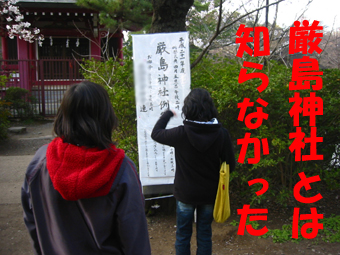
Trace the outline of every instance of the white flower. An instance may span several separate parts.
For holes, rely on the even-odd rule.
[[[18,7],[16,6],[10,5],[8,8],[9,11],[14,12],[18,11]]]
[[[23,15],[18,15],[17,17],[16,15],[15,21],[18,22],[19,22],[24,18]]]
[[[17,0],[1,0],[2,7],[0,10],[0,15],[5,14],[6,22],[9,23],[6,27],[8,34],[9,38],[12,39],[16,36],[19,38],[24,40],[32,44],[35,40],[39,42],[39,46],[42,46],[42,42],[44,39],[43,35],[40,34],[40,29],[36,28],[30,28],[32,23],[23,21],[25,16],[21,14],[18,6],[14,6],[13,4],[16,4]]]

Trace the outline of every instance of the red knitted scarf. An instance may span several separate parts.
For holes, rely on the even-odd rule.
[[[76,200],[85,198],[89,198],[107,195],[109,192],[125,156],[124,151],[115,147],[114,145],[111,145],[111,150],[100,150],[97,148],[87,148],[83,146],[79,147],[68,143],[64,143],[61,138],[57,137],[48,146],[46,155],[47,161],[47,168],[54,187],[62,196],[65,200]]]

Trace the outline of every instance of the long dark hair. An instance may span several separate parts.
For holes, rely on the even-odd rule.
[[[112,143],[112,132],[118,125],[118,120],[115,114],[107,92],[102,86],[88,81],[85,81],[74,85],[68,89],[65,93],[57,114],[54,124],[54,132],[66,142],[71,144],[89,147],[97,147],[101,149],[109,149]]]
[[[182,110],[182,115],[184,115],[186,119],[196,121],[205,121],[205,122],[217,117],[217,111],[215,107],[212,99],[208,91],[204,89],[200,88],[196,88],[191,91],[186,98],[185,97],[184,104]]]

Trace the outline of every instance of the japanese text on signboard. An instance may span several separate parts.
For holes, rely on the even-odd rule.
[[[174,110],[180,111],[185,97],[189,92],[190,86],[189,40],[187,31],[179,33],[169,33],[142,35],[137,35],[133,36],[133,46],[134,68],[135,86],[137,117],[137,126],[139,161],[140,176],[143,186],[165,184],[173,183],[175,169],[174,148],[157,143],[151,139],[151,132],[153,127],[163,112],[170,108]],[[168,128],[174,127],[182,124],[181,118],[172,118],[167,127]]]

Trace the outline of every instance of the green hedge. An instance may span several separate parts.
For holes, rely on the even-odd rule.
[[[286,204],[288,199],[291,195],[295,184],[299,179],[297,173],[304,171],[307,176],[320,175],[322,183],[339,190],[340,185],[329,185],[340,181],[340,170],[330,167],[332,156],[340,142],[340,70],[336,69],[323,70],[323,88],[317,91],[309,90],[289,91],[288,85],[291,80],[292,70],[274,62],[270,63],[270,71],[268,75],[268,67],[263,68],[269,77],[269,85],[261,94],[256,89],[260,82],[259,78],[239,84],[238,79],[241,66],[227,59],[219,58],[212,58],[203,60],[192,72],[192,87],[203,87],[210,91],[218,109],[220,122],[230,131],[235,145],[237,159],[242,146],[236,145],[237,139],[243,138],[246,132],[251,132],[251,137],[268,138],[269,150],[269,155],[261,155],[260,163],[253,165],[245,164],[238,164],[236,171],[232,174],[234,189],[248,197],[250,201],[260,203],[270,196],[275,198],[276,202]],[[323,116],[316,116],[317,136],[323,137],[323,142],[317,144],[317,153],[325,155],[323,161],[306,161],[295,162],[295,153],[291,153],[288,148],[293,140],[289,140],[289,133],[294,132],[293,119],[289,116],[289,111],[293,104],[289,102],[289,98],[294,96],[294,92],[300,92],[300,97],[308,97],[310,92],[316,92],[316,96],[323,98]],[[251,130],[247,128],[243,122],[237,120],[240,110],[236,105],[249,97],[251,102],[255,102],[254,107],[248,107],[247,114],[256,111],[256,107],[261,107],[255,100],[260,98],[268,102],[268,106],[263,108],[263,112],[270,114],[268,120],[264,120],[259,128]],[[254,185],[249,187],[247,182],[255,178],[263,178],[269,182],[269,190],[262,196],[258,197],[253,193],[260,188]],[[304,117],[300,114],[300,126],[308,138],[310,136],[309,117]],[[254,154],[253,147],[249,145],[246,157],[252,158]],[[309,154],[309,147],[306,143],[306,147],[301,154]]]
[[[236,145],[237,139],[243,138],[246,132],[251,132],[251,137],[264,138],[268,139],[270,154],[265,156],[261,155],[261,161],[256,165],[238,164],[236,170],[232,175],[232,189],[245,196],[253,203],[260,203],[272,196],[276,202],[285,205],[291,196],[294,185],[299,180],[298,173],[304,171],[307,176],[320,175],[323,184],[329,185],[332,189],[339,189],[340,177],[339,171],[330,167],[332,156],[337,146],[340,142],[340,85],[340,71],[336,69],[324,70],[322,90],[316,91],[316,96],[322,97],[324,104],[324,111],[323,116],[316,116],[318,136],[323,136],[323,143],[318,143],[317,152],[324,155],[324,161],[315,161],[295,162],[294,155],[288,149],[292,141],[289,137],[289,132],[295,132],[292,120],[288,113],[292,105],[288,99],[294,95],[294,91],[289,91],[288,84],[291,79],[292,70],[274,62],[270,62],[270,68],[264,68],[269,74],[269,86],[260,94],[256,88],[261,83],[259,79],[251,80],[241,84],[237,83],[240,70],[240,65],[228,59],[214,57],[216,58],[206,58],[192,70],[192,88],[200,87],[209,90],[219,111],[219,120],[230,132],[234,141],[237,159],[240,151],[240,146]],[[120,123],[119,130],[113,135],[119,144],[136,163],[138,162],[135,101],[131,52],[125,51],[124,56],[124,64],[113,59],[103,62],[92,60],[85,63],[84,67],[92,72],[84,72],[85,78],[102,85],[107,89]],[[262,124],[258,129],[252,130],[247,129],[244,123],[237,120],[239,112],[238,103],[242,102],[244,98],[250,98],[250,102],[255,102],[255,107],[248,108],[247,115],[259,106],[255,101],[260,97],[269,104],[263,111],[269,114],[268,120],[264,120]],[[257,197],[254,192],[259,189],[259,185],[248,186],[248,181],[255,178],[265,178],[269,183],[269,189],[264,195]],[[306,138],[310,136],[309,117],[300,116],[300,126],[306,134]],[[247,151],[247,157],[253,157],[253,149],[250,144]],[[299,91],[301,97],[309,96],[309,91]],[[308,154],[309,150],[307,144],[302,153]],[[109,81],[106,86],[103,80]]]

